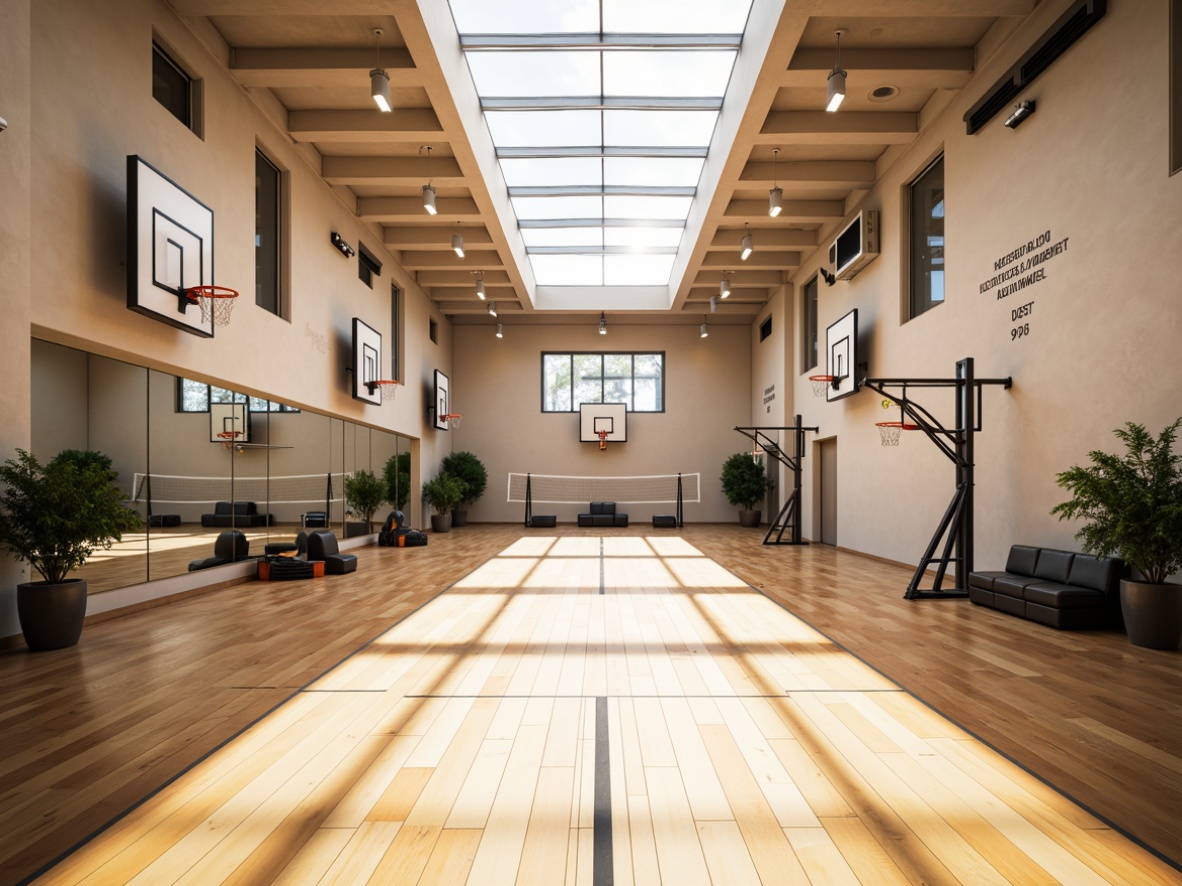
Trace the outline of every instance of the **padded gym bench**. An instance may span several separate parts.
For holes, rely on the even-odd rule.
[[[1119,627],[1122,623],[1119,596],[1119,582],[1126,573],[1124,561],[1114,558],[1099,558],[1084,554],[1014,544],[1010,551],[1004,572],[971,572],[968,577],[970,600],[974,603],[1061,629]]]
[[[335,534],[329,530],[318,530],[307,534],[307,559],[311,561],[325,561],[325,571],[330,574],[342,574],[356,572],[358,561],[356,555],[340,553],[338,544]]]
[[[590,513],[578,514],[578,526],[585,527],[607,526],[612,527],[628,527],[628,514],[617,514],[615,510],[616,506],[615,502],[590,502]]]

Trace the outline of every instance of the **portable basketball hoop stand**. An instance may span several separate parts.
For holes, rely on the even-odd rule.
[[[973,357],[957,361],[955,377],[950,379],[916,378],[866,378],[862,384],[898,405],[902,411],[904,424],[917,426],[956,467],[956,484],[954,494],[923,555],[904,595],[904,599],[950,599],[968,597],[967,577],[974,567],[974,435],[981,430],[982,390],[985,385],[997,385],[1009,390],[1013,378],[979,379],[975,377]],[[954,427],[946,428],[925,408],[908,397],[908,388],[954,388],[956,393]],[[948,565],[956,564],[956,588],[942,589]],[[919,584],[931,565],[937,566],[931,590],[920,590]],[[943,538],[943,549],[940,557],[935,554]]]
[[[775,458],[789,469],[793,478],[793,490],[770,527],[762,543],[766,545],[798,545],[809,544],[801,538],[800,506],[802,482],[802,461],[805,455],[804,432],[819,432],[819,427],[803,427],[801,415],[796,415],[794,426],[776,427],[735,427],[734,430],[752,440],[756,448]],[[767,432],[782,432],[792,432],[794,443],[794,452],[791,456],[782,449],[777,439],[769,436]],[[789,531],[789,540],[783,540],[785,530]],[[777,537],[772,540],[773,533]]]

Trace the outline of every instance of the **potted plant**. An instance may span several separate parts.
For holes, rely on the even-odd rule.
[[[345,478],[344,485],[347,505],[360,517],[364,527],[358,527],[363,535],[372,531],[371,521],[374,513],[386,499],[387,491],[386,483],[369,470],[363,469],[357,471],[351,476]],[[347,523],[346,535],[350,535]]]
[[[1182,459],[1173,449],[1182,418],[1163,429],[1156,439],[1141,425],[1130,422],[1113,433],[1126,445],[1123,455],[1091,451],[1089,466],[1075,466],[1057,475],[1057,483],[1071,492],[1072,498],[1051,509],[1060,518],[1082,518],[1085,522],[1075,535],[1086,552],[1100,556],[1117,555],[1140,574],[1141,580],[1121,580],[1121,608],[1131,643],[1141,647],[1176,650],[1182,637],[1182,586],[1165,580],[1182,568]]]
[[[423,497],[435,513],[431,514],[432,530],[439,533],[449,532],[451,525],[451,511],[463,500],[464,488],[460,480],[445,473],[441,474],[423,484]]]
[[[724,493],[731,504],[740,507],[740,524],[745,527],[759,526],[761,518],[761,511],[755,508],[764,497],[771,484],[764,471],[763,466],[748,453],[739,452],[732,455],[724,462],[720,479]]]
[[[0,464],[0,481],[5,486],[0,495],[0,540],[16,559],[29,563],[44,579],[17,585],[18,619],[30,650],[49,650],[77,645],[86,612],[87,580],[67,578],[68,574],[81,566],[96,548],[110,548],[113,542],[121,540],[123,533],[141,526],[140,514],[122,504],[123,494],[113,484],[118,474],[112,469],[110,458],[100,453],[66,449],[43,465],[27,451],[18,450],[18,457]]]
[[[390,457],[387,461],[384,468],[384,478],[386,485],[386,500],[393,504],[396,510],[402,511],[410,498],[410,453],[406,451]]]
[[[445,456],[441,466],[443,472],[459,479],[464,485],[464,494],[462,500],[452,513],[452,526],[466,526],[468,507],[477,501],[483,494],[487,486],[488,476],[486,468],[477,456],[467,451],[458,451]]]

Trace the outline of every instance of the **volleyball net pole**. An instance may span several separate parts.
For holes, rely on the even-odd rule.
[[[805,432],[819,432],[819,427],[806,427],[802,425],[802,417],[797,415],[793,426],[734,427],[734,430],[742,434],[753,442],[753,456],[764,454],[774,458],[788,469],[793,479],[793,490],[784,503],[763,540],[763,545],[803,545],[809,543],[802,539],[801,525],[802,463],[805,456]],[[790,456],[780,444],[780,432],[792,435],[793,452]],[[790,538],[786,541],[782,537],[787,529]]]

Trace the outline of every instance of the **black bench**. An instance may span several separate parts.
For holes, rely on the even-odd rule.
[[[201,515],[201,526],[206,527],[222,528],[229,527],[247,528],[268,526],[274,524],[271,515],[258,513],[257,503],[251,501],[220,501],[215,504],[214,513]]]
[[[1014,544],[1010,551],[1004,572],[971,572],[968,577],[970,600],[974,603],[1062,629],[1112,627],[1119,627],[1122,623],[1119,594],[1119,580],[1127,574],[1124,561],[1114,558],[1101,558],[1072,552]]]
[[[617,514],[615,510],[616,506],[615,502],[591,502],[590,507],[590,513],[578,514],[578,527],[596,527],[600,526],[615,527],[628,527],[628,514]]]

